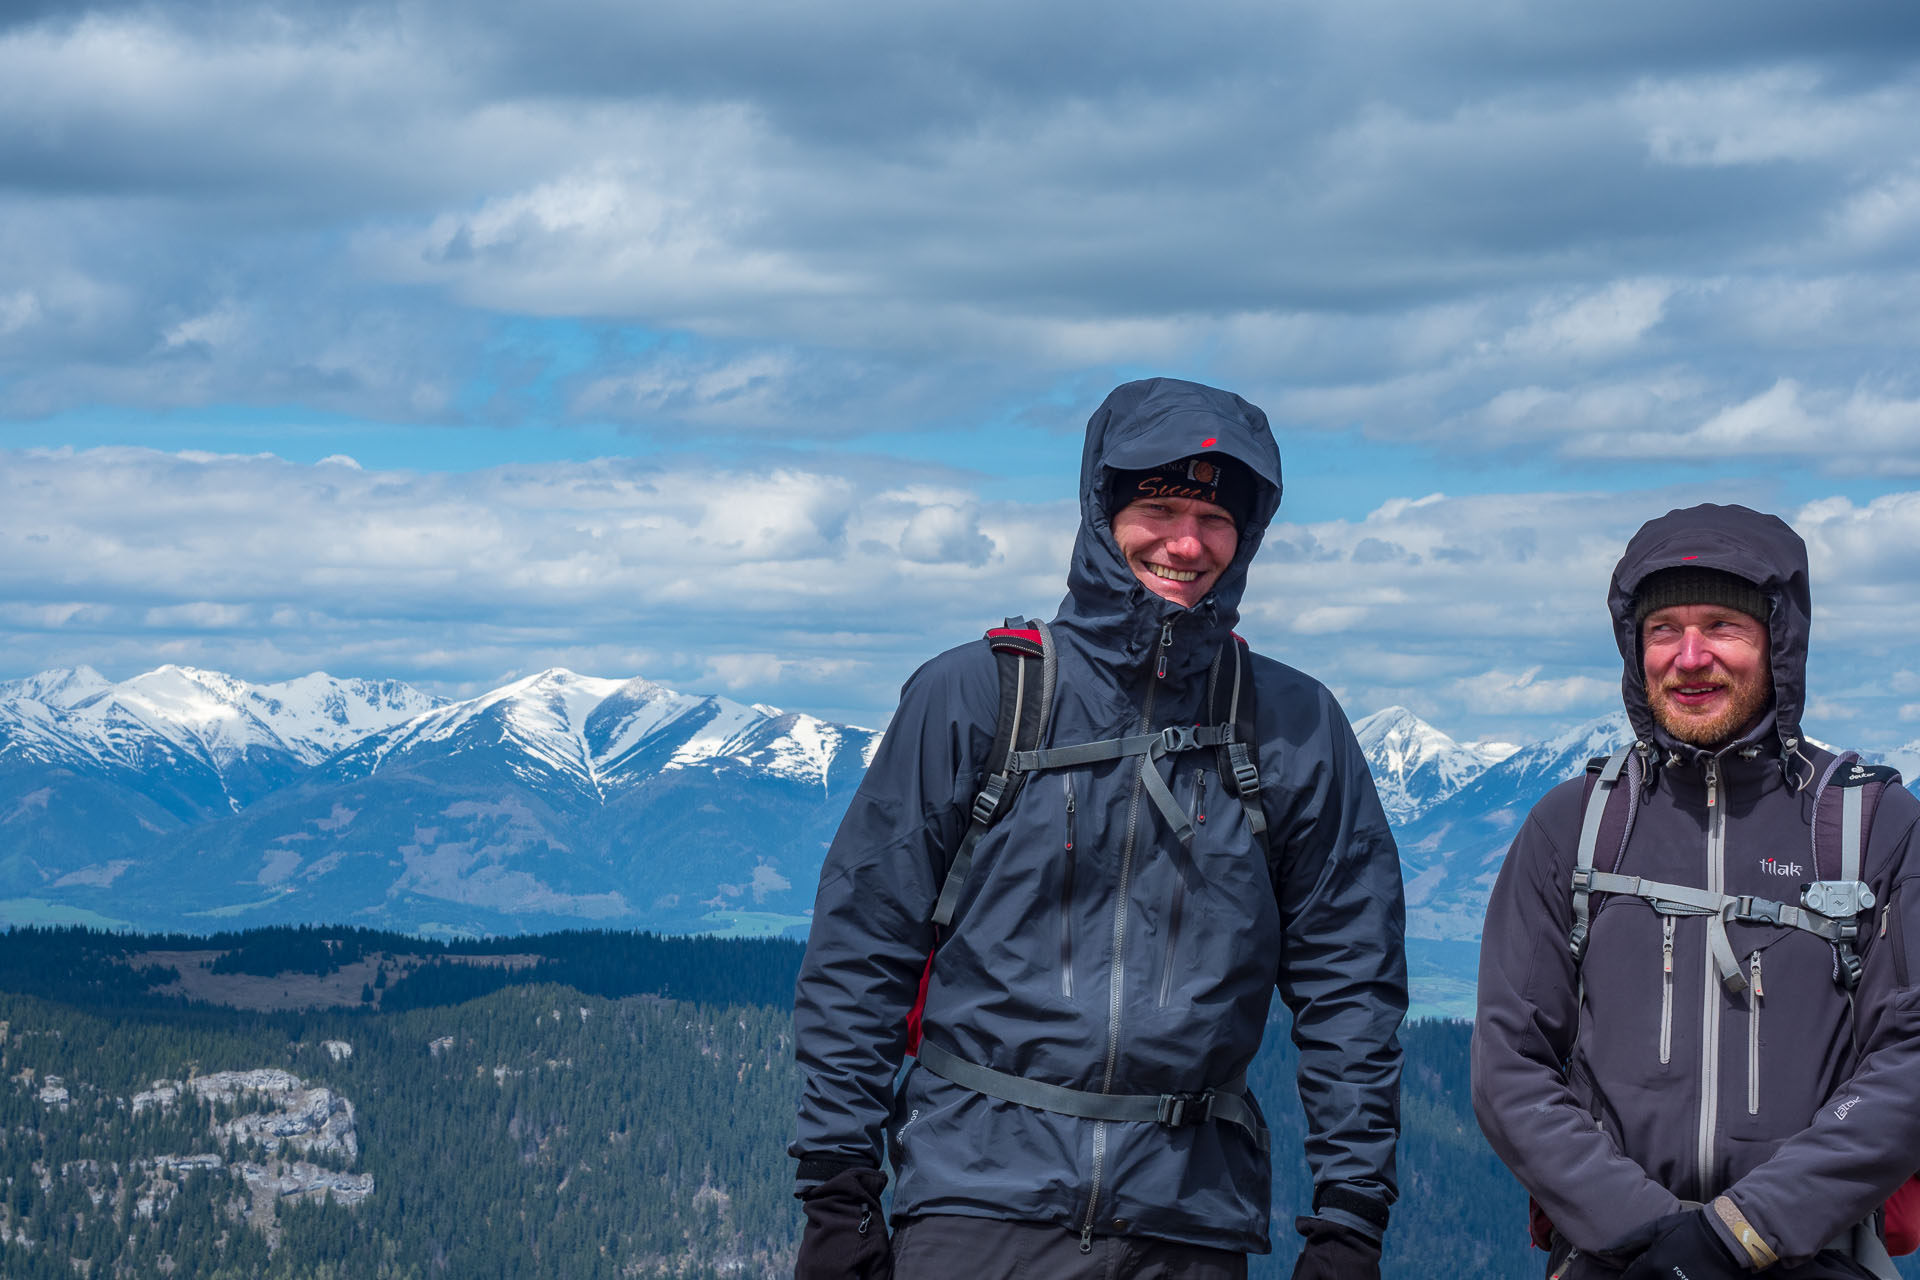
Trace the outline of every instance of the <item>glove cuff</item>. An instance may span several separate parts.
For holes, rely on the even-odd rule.
[[[1724,1228],[1721,1234],[1730,1237],[1744,1253],[1751,1269],[1758,1271],[1778,1263],[1778,1255],[1727,1195],[1721,1195],[1710,1203],[1711,1215],[1718,1223],[1709,1223]]]
[[[1380,1199],[1341,1185],[1330,1184],[1316,1188],[1313,1203],[1315,1217],[1351,1229],[1374,1241],[1382,1240],[1390,1219],[1389,1207]]]

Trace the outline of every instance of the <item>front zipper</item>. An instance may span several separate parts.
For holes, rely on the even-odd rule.
[[[1700,1111],[1697,1130],[1696,1169],[1697,1198],[1703,1203],[1710,1201],[1718,1190],[1712,1184],[1713,1154],[1718,1104],[1722,990],[1710,944],[1702,948],[1703,982]],[[1707,849],[1707,893],[1724,894],[1724,814],[1720,799],[1720,774],[1718,760],[1709,756],[1705,769],[1708,818]]]
[[[1117,1062],[1124,981],[1124,951],[1132,859],[1144,770],[1152,766],[1152,757],[1143,754],[1130,795],[1117,889],[1109,979],[1109,1013],[1108,1042],[1100,1093],[1111,1093]],[[1090,1253],[1102,1186],[1108,1122],[1096,1120],[1092,1144],[1092,1171],[1088,1207],[1081,1235],[1081,1253]],[[1172,623],[1163,624],[1160,657],[1155,679],[1149,682],[1137,733],[1145,734],[1151,730],[1154,702],[1172,641]]]
[[[1170,996],[1183,912],[1185,880],[1184,874],[1175,877],[1168,915],[1168,933],[1156,1007],[1164,1008]],[[1203,769],[1196,769],[1193,775],[1194,781],[1191,811],[1196,825],[1204,823],[1205,817],[1202,811],[1205,773]]]
[[[1669,1064],[1671,1059],[1671,1035],[1673,1000],[1673,963],[1676,917],[1667,914],[1663,919],[1662,953],[1663,957],[1663,985],[1661,1018],[1659,1042],[1659,1063],[1664,1066]]]
[[[1072,950],[1072,911],[1075,870],[1075,819],[1076,803],[1071,773],[1062,773],[1062,780],[1065,797],[1065,851],[1060,908],[1060,993],[1063,998],[1071,1000],[1073,996]]]
[[[1749,1115],[1758,1115],[1760,1103],[1760,1020],[1763,994],[1762,979],[1762,953],[1757,949],[1750,957],[1750,978],[1748,1048],[1748,1092],[1747,1109]]]

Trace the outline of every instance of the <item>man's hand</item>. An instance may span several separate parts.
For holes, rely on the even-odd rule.
[[[1688,1210],[1658,1219],[1606,1251],[1610,1253],[1630,1253],[1635,1247],[1645,1246],[1623,1275],[1621,1280],[1740,1280],[1752,1274],[1742,1261],[1733,1256],[1705,1217],[1705,1210]]]
[[[1293,1272],[1293,1280],[1380,1280],[1381,1245],[1353,1228],[1316,1218],[1298,1217],[1295,1223],[1296,1228],[1305,1238],[1305,1244]]]
[[[888,1180],[882,1170],[866,1168],[845,1169],[822,1182],[799,1193],[807,1220],[796,1258],[795,1280],[891,1280],[893,1272],[889,1240],[879,1195]]]

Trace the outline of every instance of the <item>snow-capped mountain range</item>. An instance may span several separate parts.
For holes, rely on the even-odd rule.
[[[47,916],[204,931],[214,920],[256,923],[329,919],[394,927],[506,932],[590,922],[660,928],[738,928],[767,931],[801,924],[826,843],[878,740],[878,733],[718,697],[681,694],[643,679],[611,680],[549,670],[453,704],[393,681],[340,680],[321,674],[259,686],[219,673],[168,666],[116,684],[83,667],[0,684],[0,897],[19,899],[14,917]]]
[[[222,673],[168,666],[116,683],[83,666],[0,683],[0,923],[48,919],[191,931],[294,921],[360,923],[408,930],[505,933],[584,925],[754,932],[802,932],[826,846],[881,737],[875,732],[715,696],[680,693],[645,679],[606,679],[549,669],[465,701],[447,702],[395,681],[341,680],[320,673],[258,686]],[[1417,978],[1458,986],[1468,980],[1487,893],[1515,828],[1544,791],[1630,737],[1619,712],[1534,744],[1459,743],[1403,708],[1390,706],[1354,724],[1401,847]],[[1920,774],[1920,741],[1883,758]]]

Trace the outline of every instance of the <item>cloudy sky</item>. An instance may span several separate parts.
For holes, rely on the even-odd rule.
[[[1632,528],[1676,504],[1737,500],[1785,514],[1813,549],[1818,617],[1811,729],[1827,739],[1883,747],[1920,738],[1920,7],[1891,3],[1527,4],[1354,0],[1166,5],[615,0],[79,4],[11,2],[0,15],[0,679],[85,661],[118,679],[171,660],[267,681],[313,670],[398,677],[457,696],[554,664],[880,723],[915,662],[1012,612],[1052,612],[1070,542],[1080,427],[1115,381],[1160,372],[1228,385],[1269,410],[1280,436],[1289,495],[1251,589],[1245,631],[1260,648],[1326,679],[1355,716],[1398,701],[1458,736],[1534,737],[1615,706],[1618,677],[1601,607],[1606,574]]]

